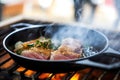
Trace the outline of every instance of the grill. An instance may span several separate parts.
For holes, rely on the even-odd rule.
[[[8,26],[18,23],[22,23],[39,24],[47,24],[52,22],[35,21],[33,20],[29,20],[25,19],[27,20],[20,20],[2,27],[0,30],[0,80],[120,80],[120,69],[116,69],[108,70],[97,68],[89,68],[89,67],[85,69],[80,70],[66,73],[44,73],[36,71],[33,71],[25,68],[21,66],[15,62],[14,62],[10,56],[4,49],[2,45],[2,41],[5,36],[12,31],[14,30]],[[110,47],[118,51],[120,51],[120,47],[119,43],[120,37],[120,32],[116,31],[105,30],[97,29],[101,31],[109,38],[110,42]],[[107,56],[101,55],[95,58],[94,57],[94,61],[102,63],[109,65],[109,64],[118,62],[120,61],[120,57],[114,57],[109,55]]]

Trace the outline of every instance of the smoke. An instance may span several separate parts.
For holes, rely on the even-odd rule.
[[[107,42],[106,43],[106,39],[102,34],[98,34],[100,33],[96,31],[85,27],[80,25],[76,26],[74,25],[70,25],[66,24],[68,25],[58,24],[53,26],[52,26],[45,29],[46,32],[45,35],[50,37],[52,41],[52,42],[56,47],[60,45],[62,41],[63,40],[67,38],[71,38],[76,39],[80,41],[81,45],[86,46],[91,46],[95,48],[97,49],[94,49],[99,51],[103,49]]]
[[[50,35],[48,36],[51,37],[52,43],[57,46],[61,43],[63,39],[68,38],[74,38],[80,40],[81,42],[83,38],[84,39],[86,36],[85,35],[89,32],[87,30],[77,26],[67,25],[55,25],[57,26],[53,26],[46,29],[46,35]]]

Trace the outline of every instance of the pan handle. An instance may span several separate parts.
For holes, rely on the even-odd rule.
[[[115,57],[119,57],[120,59],[120,52],[117,51],[109,47],[108,48],[104,53],[104,54],[109,55]]]
[[[74,63],[80,65],[84,66],[93,67],[103,69],[111,70],[112,69],[116,69],[120,68],[120,62],[115,63],[111,64],[105,64],[97,62],[87,59],[81,61],[77,61]]]
[[[15,30],[20,29],[22,28],[31,26],[33,24],[25,23],[17,23],[10,26],[10,27]]]
[[[41,27],[46,26],[50,26],[54,25],[54,23],[48,24],[39,24],[35,25],[37,24],[24,23],[16,23],[18,24],[11,25],[11,28],[15,30],[16,30],[27,27]]]
[[[93,67],[103,69],[111,70],[112,69],[116,69],[120,68],[120,52],[117,51],[109,47],[106,51],[98,55],[91,58],[86,59],[74,62],[76,63],[74,64],[82,65],[90,67]],[[109,62],[109,58],[110,58],[111,56],[112,60],[110,60],[112,62],[108,63],[102,63],[106,60],[106,62]],[[114,60],[119,60],[115,62]],[[108,59],[105,57],[109,57]],[[101,62],[102,60],[103,62]],[[104,61],[103,60],[104,58]]]

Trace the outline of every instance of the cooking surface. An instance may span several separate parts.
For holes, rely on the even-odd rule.
[[[34,78],[36,80],[40,79],[45,80],[120,80],[120,71],[119,69],[111,70],[108,71],[108,70],[93,68],[89,68],[81,70],[75,71],[76,72],[62,73],[56,73],[58,74],[52,73],[43,73],[35,71],[29,70],[23,67],[22,67],[18,64],[14,62],[11,58],[8,53],[7,54],[3,48],[2,44],[2,40],[5,36],[7,34],[12,31],[12,29],[8,27],[5,27],[0,29],[0,80],[5,80],[7,79],[12,80],[16,79],[19,80],[30,80]],[[99,29],[99,31],[103,32],[108,38],[110,41],[110,47],[120,52],[120,47],[119,43],[120,37],[120,32],[115,31],[103,30]],[[97,57],[92,61],[101,62],[99,63],[109,64],[113,63],[120,62],[120,56],[117,57],[101,55]],[[24,20],[16,22],[17,23],[21,22],[34,24],[38,24],[43,23],[41,24],[51,23],[49,22],[44,22],[28,20]],[[7,25],[8,26],[11,24]],[[3,78],[7,78],[5,79]]]

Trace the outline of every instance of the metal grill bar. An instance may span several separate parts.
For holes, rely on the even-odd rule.
[[[74,72],[71,72],[66,75],[67,76],[62,79],[64,80],[70,80],[74,74],[75,75],[77,72],[78,71]]]
[[[0,44],[0,48],[4,47],[3,46],[1,42]]]
[[[16,69],[20,67],[18,64],[14,63],[9,69],[6,70],[11,74],[12,73],[13,74]]]
[[[118,78],[117,73],[119,75],[118,71],[106,71],[102,73],[98,80],[107,80],[105,79],[113,80]]]
[[[53,74],[49,76],[46,80],[51,80],[52,78],[55,74],[53,72]]]
[[[104,71],[99,77],[98,80],[102,80],[102,79],[105,75],[107,72],[108,71]]]
[[[23,70],[25,71],[19,72],[19,73],[21,77],[22,80],[26,79],[26,78],[24,74],[28,69]]]
[[[85,74],[82,80],[88,80],[88,78],[92,73],[94,70],[95,69],[91,69],[86,75]]]
[[[0,66],[4,64],[10,60],[11,60],[11,57],[7,59],[1,63],[0,62]]]
[[[3,49],[4,50],[3,46],[1,49],[0,47],[0,53]]]
[[[1,45],[2,46],[2,42],[5,37],[7,34],[4,34],[4,35],[0,37],[0,39]],[[1,46],[0,49],[1,48],[2,48]]]
[[[120,80],[119,77],[120,79],[119,75],[120,77],[120,69],[116,74],[113,80]]]
[[[34,79],[37,80],[38,80],[38,76],[42,73],[38,72],[36,72],[33,76]]]
[[[11,28],[6,28],[1,30],[0,31],[0,36],[6,35],[7,34],[12,31],[14,30]]]
[[[11,73],[19,77],[19,79],[17,80],[29,80],[25,77],[24,73],[26,72],[26,68],[24,71],[20,72],[13,71],[15,72]],[[18,66],[17,68],[19,68]]]
[[[4,51],[3,53],[0,53],[0,57],[5,56],[3,55],[8,54]]]

